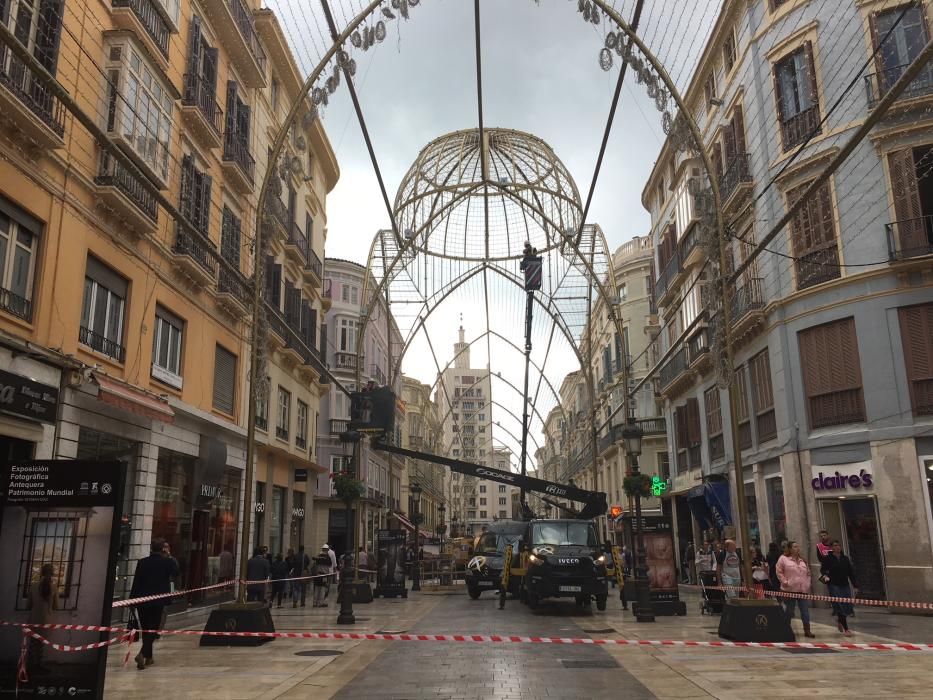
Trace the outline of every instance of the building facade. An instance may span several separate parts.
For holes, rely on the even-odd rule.
[[[324,264],[325,294],[331,304],[326,316],[326,354],[331,372],[349,392],[373,382],[377,386],[387,386],[392,364],[398,360],[392,356],[401,345],[400,333],[385,302],[380,299],[361,339],[358,334],[364,307],[363,296],[367,270],[358,263],[327,257]],[[321,426],[317,459],[327,470],[316,478],[316,500],[318,504],[312,529],[316,549],[326,542],[342,552],[347,545],[348,526],[344,504],[335,497],[330,475],[351,467],[352,447],[340,442],[339,435],[346,431],[350,413],[350,399],[333,384],[321,410]],[[359,470],[355,477],[365,482],[365,494],[351,515],[358,544],[372,551],[376,530],[386,527],[389,513],[400,509],[405,459],[399,456],[373,450],[368,439],[360,441]],[[392,388],[397,398],[395,434],[388,438],[401,445],[406,429],[401,374],[393,380]],[[372,290],[375,286],[371,277],[367,289]]]
[[[0,54],[0,107],[4,158],[0,164],[0,369],[4,385],[42,384],[45,410],[2,418],[0,450],[14,457],[118,459],[125,464],[125,501],[116,596],[128,592],[134,560],[148,553],[151,537],[168,538],[181,569],[178,589],[216,583],[222,551],[238,553],[242,511],[249,334],[247,325],[253,264],[250,249],[264,155],[284,113],[261,115],[277,83],[289,86],[278,99],[294,99],[296,67],[273,15],[251,0],[188,2],[153,0],[91,4],[62,2],[5,4],[3,23],[18,35],[33,35],[23,57],[4,44]],[[317,120],[304,136],[318,175],[314,184],[319,212],[319,249],[323,244],[324,198],[337,180],[336,161]],[[279,382],[305,401],[309,416],[318,410],[316,389],[302,394],[320,361],[308,353],[287,369],[275,358]],[[321,279],[303,279],[303,298],[310,307],[321,308]],[[286,461],[310,466],[313,449],[290,444]],[[294,504],[304,487],[297,484],[283,499]],[[53,75],[56,84],[43,83],[42,69]],[[279,546],[293,542],[286,529]],[[180,605],[204,602],[193,596]]]
[[[444,534],[453,534],[452,520],[448,523],[445,489],[447,468],[425,460],[406,459],[406,466],[401,479],[401,503],[405,508],[405,513],[410,517],[412,510],[410,485],[416,484],[422,489],[419,510],[423,517],[420,529],[433,536],[438,534],[438,527],[444,528]],[[444,455],[442,446],[443,436],[437,406],[432,399],[432,387],[408,376],[403,376],[402,381],[406,418],[403,445],[412,450],[437,455]]]
[[[862,596],[921,601],[933,592],[933,524],[931,502],[933,404],[928,360],[933,354],[933,191],[925,161],[931,152],[931,124],[927,111],[933,98],[933,80],[928,69],[920,75],[848,159],[739,278],[731,305],[736,402],[733,407],[713,376],[706,304],[713,291],[698,238],[694,178],[701,177],[700,164],[665,144],[642,196],[653,218],[657,299],[664,324],[659,351],[668,354],[659,374],[671,447],[672,503],[682,539],[728,534],[736,518],[730,409],[735,412],[752,540],[760,544],[796,539],[814,566],[816,532],[826,528],[855,560]],[[830,7],[800,0],[793,2],[725,2],[685,96],[710,151],[732,236],[727,265],[743,263],[754,245],[800,196],[930,37],[930,3],[845,0]],[[848,83],[835,77],[856,74],[871,60],[861,87],[833,108]],[[890,42],[872,58],[881,36]]]

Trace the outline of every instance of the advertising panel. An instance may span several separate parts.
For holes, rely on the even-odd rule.
[[[405,555],[407,540],[407,533],[403,530],[395,530],[381,529],[376,532],[377,552],[377,582],[376,595],[394,596],[406,593],[405,560]]]
[[[662,515],[642,516],[641,523],[644,540],[651,601],[655,603],[672,603],[679,600],[678,578],[674,547],[672,523],[670,517]],[[624,515],[625,543],[634,556],[637,551],[635,533],[635,517]],[[656,608],[656,614],[664,614],[663,608]]]
[[[123,483],[123,464],[116,462],[73,460],[46,460],[5,463],[0,470],[0,556],[9,575],[0,576],[0,620],[16,623],[94,625],[110,625]],[[0,631],[0,694],[66,695],[72,697],[102,697],[107,648],[76,652],[57,651],[37,640],[28,641],[25,657],[25,678],[16,679],[24,639],[19,627],[1,626]],[[35,630],[51,642],[77,646],[110,639],[111,634],[39,629]]]

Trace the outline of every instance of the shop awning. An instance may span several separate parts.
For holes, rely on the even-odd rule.
[[[93,373],[93,380],[99,387],[98,399],[103,402],[129,412],[148,418],[171,424],[174,420],[174,412],[166,400],[105,375]]]
[[[705,485],[700,485],[690,489],[687,494],[687,502],[691,512],[698,523],[701,530],[705,530],[709,529],[711,521],[711,516],[705,495]]]
[[[704,495],[712,517],[713,524],[720,530],[727,526],[732,525],[731,500],[730,496],[729,483],[726,481],[714,481],[704,484]]]
[[[394,517],[396,517],[405,529],[411,532],[415,532],[415,525],[404,515],[398,512],[393,512]],[[430,538],[434,536],[432,534],[419,528],[419,535],[423,538]]]

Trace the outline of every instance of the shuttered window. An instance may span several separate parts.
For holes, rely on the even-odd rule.
[[[776,437],[776,426],[770,365],[769,354],[767,349],[752,358],[749,364],[752,377],[752,385],[758,440],[761,443]]]
[[[933,415],[933,303],[915,306],[899,308],[899,316],[906,370],[914,416]]]
[[[835,221],[830,186],[827,181],[816,191],[793,217],[790,228],[793,252],[796,258],[795,264],[796,270],[797,288],[802,289],[840,277]],[[788,207],[793,206],[811,185],[807,183],[788,192],[787,197]]]
[[[735,376],[736,383],[735,388],[736,412],[738,428],[738,440],[740,449],[747,449],[751,448],[753,443],[749,413],[748,390],[748,376],[749,370],[747,365],[742,365],[736,369]]]
[[[237,357],[221,346],[216,344],[215,353],[214,384],[213,389],[213,407],[219,411],[229,415],[234,415],[235,403],[236,369]]]
[[[906,149],[889,153],[888,158],[889,170],[896,220],[891,226],[889,242],[890,250],[894,259],[908,258],[927,254],[933,250],[933,243],[926,232],[931,227],[929,217],[924,218],[924,208],[921,198],[914,149]]]
[[[777,104],[778,116],[784,149],[788,150],[804,142],[812,136],[821,132],[817,83],[812,43],[807,41],[799,48],[776,63],[773,70],[775,99]]]
[[[721,409],[721,400],[719,388],[715,386],[705,392],[704,399],[709,447],[709,455],[710,461],[721,459],[724,455],[723,423]]]
[[[685,405],[676,408],[674,413],[675,427],[675,438],[677,453],[677,474],[684,473],[688,468],[688,460],[687,413]]]
[[[701,451],[702,435],[701,430],[699,401],[695,398],[687,399],[686,406],[686,421],[688,449],[688,462],[691,469],[700,467],[702,463],[701,460]]]
[[[865,413],[859,357],[854,319],[850,317],[804,330],[798,333],[802,368],[809,419],[811,429],[864,421]]]

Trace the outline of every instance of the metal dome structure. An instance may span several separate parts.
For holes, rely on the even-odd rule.
[[[582,217],[582,206],[577,188],[567,169],[547,143],[534,135],[510,129],[488,128],[463,130],[446,134],[429,143],[420,153],[400,183],[394,206],[399,229],[418,251],[431,255],[467,260],[498,260],[520,257],[526,240],[541,251],[549,250],[562,242],[564,231],[572,230],[575,234]]]

